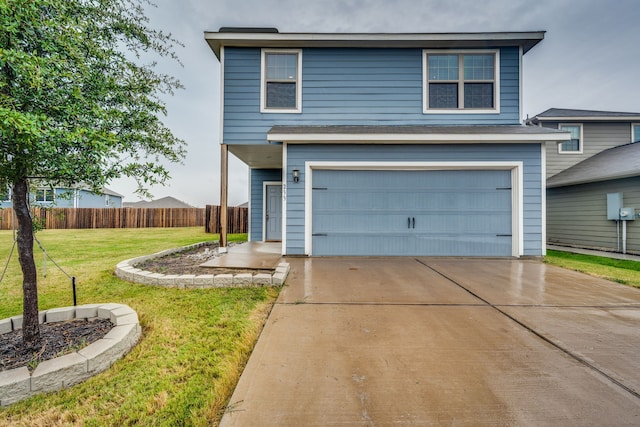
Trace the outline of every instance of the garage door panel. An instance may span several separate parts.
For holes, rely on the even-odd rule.
[[[423,255],[510,256],[512,226],[511,171],[507,170],[383,170],[379,171],[357,170],[313,170],[312,175],[313,182],[312,203],[312,255]]]

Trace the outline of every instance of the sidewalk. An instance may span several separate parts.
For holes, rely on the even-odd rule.
[[[579,254],[589,255],[625,260],[636,261],[640,262],[640,255],[634,255],[611,252],[592,250],[565,246],[547,245],[547,249],[552,250],[574,253]]]

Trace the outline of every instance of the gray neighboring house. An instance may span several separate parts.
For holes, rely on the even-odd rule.
[[[528,124],[571,132],[572,140],[555,144],[547,144],[546,151],[546,174],[548,178],[604,150],[640,140],[640,113],[551,108],[528,120]]]
[[[629,144],[640,141],[640,113],[551,108],[526,121],[531,125],[566,131],[572,135],[570,141],[546,144],[547,210],[547,243],[559,245],[614,251],[622,250],[618,237],[619,230],[616,221],[607,220],[607,193],[623,193],[624,206],[640,208],[640,195],[636,189],[640,180],[640,167],[637,162],[640,145]],[[628,242],[627,252],[640,252],[640,236],[636,230],[640,223],[627,222]]]
[[[95,193],[86,187],[80,186],[74,188],[58,187],[55,188],[43,186],[35,189],[30,195],[30,202],[32,206],[63,208],[118,208],[122,207],[122,200],[124,196],[103,186],[101,193]],[[0,208],[12,208],[11,192],[10,188],[0,192]]]
[[[129,202],[125,202],[122,207],[143,208],[194,208],[194,206],[190,205],[171,196],[167,196],[156,200],[147,201]]]
[[[640,254],[640,219],[637,214],[640,210],[640,144],[630,143],[603,151],[555,175],[547,180],[547,243],[611,251],[620,251],[623,246],[621,227],[623,221],[607,220],[607,193],[621,193],[624,207],[634,208],[633,213],[635,220],[626,222],[626,252]]]

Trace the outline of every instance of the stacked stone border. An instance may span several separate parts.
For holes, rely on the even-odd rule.
[[[79,319],[101,318],[110,320],[114,326],[103,338],[78,351],[39,363],[34,371],[30,373],[27,366],[0,372],[0,406],[6,406],[37,394],[59,390],[81,382],[107,369],[117,360],[123,357],[137,342],[141,335],[141,329],[137,313],[127,305],[112,303],[90,304],[72,307],[56,308],[39,312],[40,323],[48,323]],[[7,333],[22,328],[22,315],[0,320],[0,334]]]
[[[149,260],[200,247],[214,242],[201,242],[195,244],[163,251],[153,254],[126,260],[117,264],[115,273],[118,278],[136,283],[155,286],[174,287],[183,289],[198,288],[244,287],[253,286],[283,286],[290,269],[289,263],[279,263],[273,274],[263,273],[253,275],[249,273],[235,274],[215,274],[195,275],[191,274],[181,275],[169,275],[142,270],[134,266]]]

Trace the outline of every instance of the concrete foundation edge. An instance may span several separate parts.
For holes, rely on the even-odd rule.
[[[72,307],[57,308],[41,312],[46,323],[61,319],[80,319],[97,317],[110,319],[114,326],[110,332],[103,338],[76,352],[42,362],[31,372],[25,367],[0,372],[0,406],[6,406],[37,394],[55,391],[81,382],[107,369],[116,361],[126,355],[138,341],[141,335],[141,329],[138,318],[137,313],[127,305],[110,303],[108,304],[90,304]],[[15,322],[16,326],[22,325]]]

